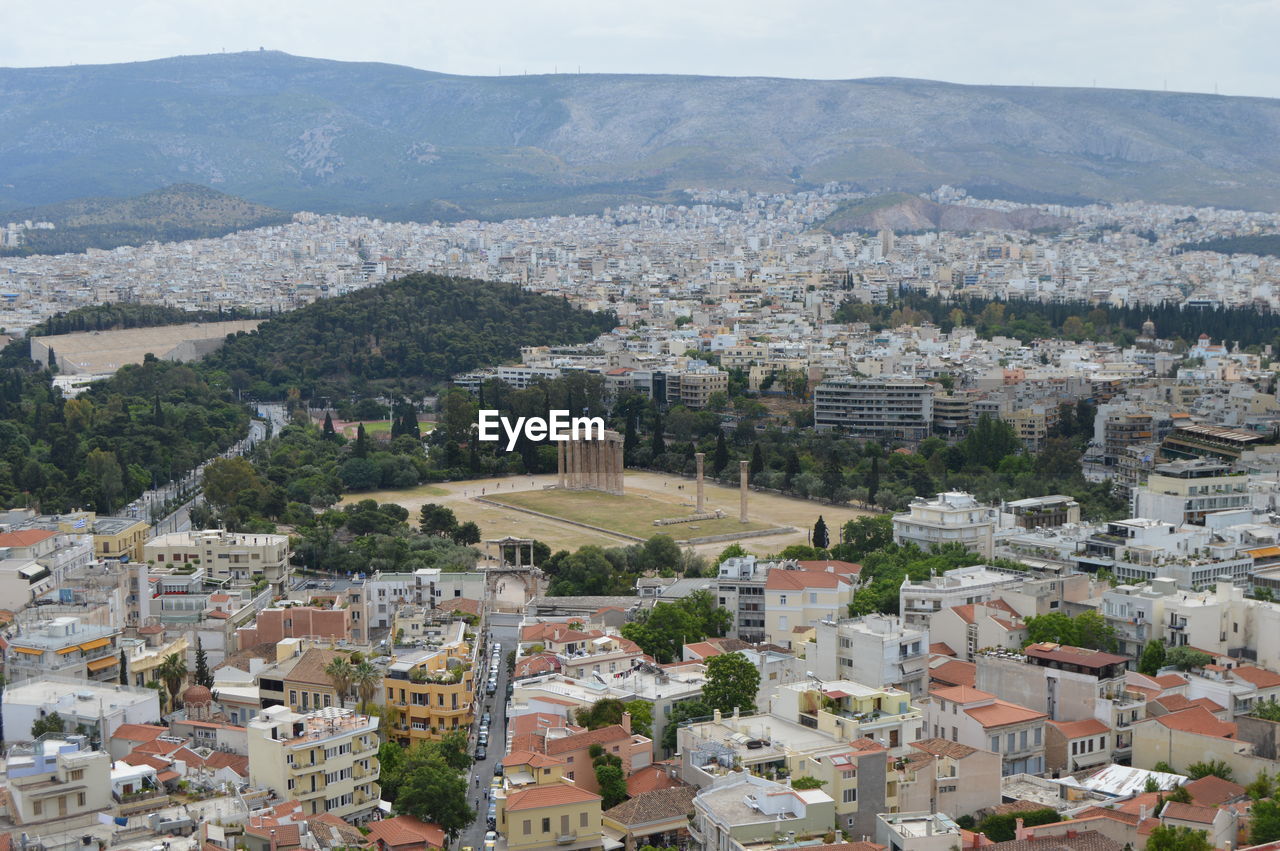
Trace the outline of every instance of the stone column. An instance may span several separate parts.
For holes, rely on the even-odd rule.
[[[699,452],[695,454],[696,466],[696,512],[702,513],[704,509],[704,465],[705,453]]]
[[[557,443],[557,464],[558,486],[561,490],[566,488],[566,441],[561,441]]]
[[[615,440],[614,447],[616,483],[617,494],[621,495],[625,493],[625,467],[624,446],[622,440]]]
[[[740,460],[740,514],[739,519],[741,523],[748,523],[748,494],[749,472],[749,461],[745,460]]]

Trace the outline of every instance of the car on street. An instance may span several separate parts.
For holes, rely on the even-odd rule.
[[[481,722],[482,727],[487,727],[490,723],[491,717],[489,712],[485,712],[482,717]]]
[[[478,745],[475,750],[474,757],[476,762],[483,761],[487,758],[487,748],[483,745]]]

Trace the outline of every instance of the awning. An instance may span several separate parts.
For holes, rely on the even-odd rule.
[[[99,638],[80,645],[79,646],[81,650],[88,651],[96,649],[110,645],[110,639],[106,638]]]
[[[91,671],[95,672],[118,664],[118,660],[113,656],[108,656],[100,659],[94,660],[87,663],[87,668]]]
[[[37,656],[43,656],[44,651],[42,649],[30,648],[18,646],[13,646],[12,648],[15,652]]]
[[[73,646],[68,647],[64,648],[57,651],[57,655],[65,655],[70,653],[75,652],[80,649],[79,646]]]

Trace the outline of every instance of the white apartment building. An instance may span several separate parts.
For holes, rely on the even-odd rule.
[[[929,383],[910,379],[839,377],[825,380],[814,388],[814,424],[817,431],[835,431],[856,436],[886,441],[902,441],[917,443],[930,435],[933,423],[933,388]]]
[[[17,745],[8,750],[5,769],[5,783],[11,803],[10,814],[18,825],[33,825],[45,822],[112,811],[111,758],[105,751],[90,750],[85,736],[55,736],[51,734],[30,745]]]
[[[1248,476],[1244,473],[1233,473],[1226,463],[1204,459],[1184,459],[1154,466],[1146,484],[1132,489],[1133,516],[1158,520],[1179,526],[1187,524],[1203,524],[1206,514],[1249,507],[1251,501]]]
[[[916,698],[925,695],[928,679],[927,666],[929,639],[929,631],[906,626],[900,617],[895,615],[872,614],[859,618],[820,622],[816,627],[816,652],[812,654],[812,670],[822,680],[848,680],[875,688],[898,687]]]
[[[160,695],[155,689],[125,686],[114,683],[86,681],[59,677],[46,676],[6,685],[3,690],[2,715],[5,736],[8,741],[29,741],[32,727],[36,720],[56,712],[64,721],[68,730],[82,728],[98,740],[107,741],[122,724],[148,724],[161,719]]]
[[[158,566],[203,567],[209,580],[235,586],[250,585],[262,580],[280,590],[290,571],[289,559],[290,555],[288,535],[240,533],[219,530],[202,530],[164,534],[152,539],[144,545],[144,560]]]
[[[914,543],[926,551],[935,546],[952,543],[957,543],[985,557],[993,556],[995,532],[999,522],[997,509],[980,504],[972,495],[961,492],[939,493],[935,499],[917,498],[911,501],[907,513],[893,515],[893,532],[895,544]]]
[[[8,646],[4,653],[6,676],[14,682],[51,675],[76,680],[115,680],[119,674],[118,643],[120,629],[83,623],[80,618],[66,616],[23,628],[7,638]]]
[[[248,741],[250,781],[253,785],[273,790],[282,799],[300,801],[305,814],[330,813],[351,822],[364,821],[375,813],[380,798],[378,750],[378,719],[336,707],[328,707],[305,715],[296,713],[283,705],[262,710],[248,725]]]
[[[734,620],[727,636],[754,643],[764,641],[766,636],[765,593],[767,578],[775,563],[758,561],[754,555],[727,558],[719,567],[711,588],[719,606],[733,614]]]
[[[411,574],[377,572],[366,578],[362,599],[364,608],[363,620],[368,629],[390,628],[398,604],[411,604],[431,608],[444,607],[449,599],[462,598],[480,600],[485,598],[486,575],[477,571],[447,572],[434,568],[422,568]]]
[[[932,690],[930,702],[925,706],[925,722],[929,735],[1000,754],[1002,759],[1002,775],[1024,774],[1039,775],[1045,771],[1045,726],[1048,716],[1045,712],[1000,699],[994,695],[966,685]]]
[[[1003,589],[1019,586],[1030,574],[981,565],[953,569],[918,583],[904,580],[899,593],[899,611],[907,626],[927,628],[931,616],[942,609],[988,601],[998,596]]]

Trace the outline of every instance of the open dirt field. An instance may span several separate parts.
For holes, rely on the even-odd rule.
[[[576,519],[591,523],[581,513],[610,520],[595,524],[644,537],[661,532],[678,539],[723,533],[737,528],[738,490],[710,483],[705,484],[706,507],[725,511],[727,519],[663,527],[651,526],[652,518],[691,514],[694,501],[694,481],[650,472],[626,471],[626,496],[638,499],[625,501],[624,506],[653,505],[655,514],[615,520],[607,517],[608,512],[620,510],[609,502],[618,498],[602,494],[560,494],[544,491],[544,486],[556,484],[556,475],[526,476],[439,483],[408,490],[373,492],[347,495],[342,502],[372,499],[404,505],[414,520],[422,504],[433,503],[449,505],[460,521],[475,521],[486,539],[513,536],[537,538],[555,549],[573,549],[586,544],[612,546],[632,543],[629,539],[522,512],[508,507],[487,504],[474,499],[481,496],[527,503],[531,498],[542,505],[529,507],[549,513],[545,500],[556,506],[561,500],[578,515]],[[777,495],[752,492],[749,497],[749,527],[794,527],[795,532],[740,539],[742,548],[761,555],[777,552],[791,544],[806,544],[808,532],[821,513],[833,534],[848,520],[870,513]],[[716,555],[729,544],[723,542],[698,545],[694,549],[705,555]],[[600,509],[588,508],[591,499],[598,499]],[[729,529],[711,528],[711,524],[729,524]]]

